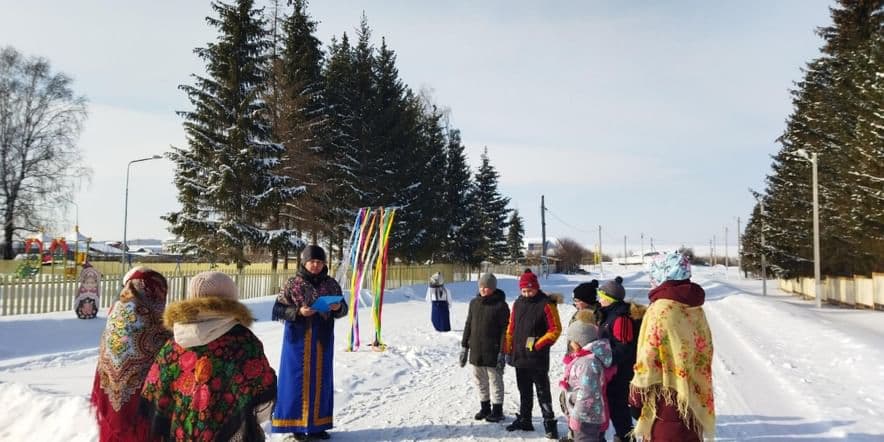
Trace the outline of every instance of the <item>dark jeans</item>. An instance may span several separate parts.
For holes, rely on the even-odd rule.
[[[516,368],[516,377],[520,398],[520,415],[524,418],[528,419],[532,416],[534,387],[536,388],[538,400],[541,410],[542,415],[544,419],[552,419],[555,417],[553,412],[548,371],[525,368]]]
[[[633,430],[632,418],[628,402],[629,387],[630,379],[623,376],[615,376],[607,386],[607,396],[611,420],[617,436],[622,440],[631,440],[626,437],[628,433]]]

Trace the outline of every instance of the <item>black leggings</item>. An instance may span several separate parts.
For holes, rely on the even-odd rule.
[[[520,398],[520,414],[523,418],[530,419],[532,415],[533,405],[533,398],[534,388],[536,388],[538,400],[543,418],[546,419],[552,419],[555,417],[553,412],[548,370],[544,370],[525,368],[516,368],[516,377]]]
[[[630,379],[624,376],[615,376],[608,384],[606,390],[610,413],[610,417],[614,427],[617,436],[622,440],[632,440],[625,437],[633,429],[632,418],[628,402],[628,398]]]

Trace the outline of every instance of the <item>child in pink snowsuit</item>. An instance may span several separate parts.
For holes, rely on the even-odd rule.
[[[609,342],[605,339],[598,339],[598,328],[594,325],[592,311],[579,311],[574,321],[567,329],[569,352],[564,358],[564,375],[559,384],[564,391],[563,410],[568,417],[568,426],[572,433],[574,442],[597,441],[599,437],[607,428],[609,417],[604,391],[607,381],[612,377],[616,368],[612,366],[612,352]]]

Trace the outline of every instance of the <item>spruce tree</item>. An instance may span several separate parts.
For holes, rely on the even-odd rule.
[[[487,261],[498,263],[503,261],[506,256],[505,229],[507,225],[507,219],[509,198],[502,196],[497,189],[499,174],[491,164],[486,147],[481,157],[481,164],[475,176],[475,187],[472,201],[475,213],[475,220],[479,233],[479,246],[475,253],[475,259],[480,262]]]
[[[307,13],[305,0],[294,0],[291,14],[282,18],[279,32],[273,32],[279,42],[273,42],[280,48],[273,50],[272,73],[267,100],[274,139],[285,147],[285,151],[278,167],[279,173],[291,178],[293,182],[302,183],[309,194],[276,204],[271,219],[274,229],[269,242],[273,254],[272,267],[276,267],[276,257],[280,252],[286,257],[290,250],[299,248],[304,244],[298,232],[309,231],[314,232],[324,229],[320,214],[323,203],[323,187],[318,185],[321,169],[321,155],[324,145],[325,106],[323,99],[324,81],[321,74],[323,55],[320,42],[315,36],[316,24]]]
[[[506,242],[506,254],[507,260],[513,263],[519,263],[524,260],[523,243],[525,230],[524,229],[524,222],[517,209],[512,211],[512,213],[507,225],[509,225]]]
[[[351,123],[352,134],[357,147],[358,173],[361,184],[358,196],[358,207],[383,205],[385,201],[378,197],[378,190],[385,184],[377,181],[385,171],[381,165],[384,159],[382,153],[377,146],[372,129],[376,124],[377,102],[374,98],[375,94],[374,86],[375,50],[370,40],[371,36],[371,30],[368,24],[367,17],[363,14],[357,34],[357,44],[352,48],[351,59],[351,73],[352,85],[351,94],[348,98],[350,110],[354,117]]]
[[[403,206],[403,223],[400,228],[405,232],[407,240],[403,242],[408,260],[422,262],[441,257],[441,246],[448,227],[448,209],[440,205],[440,197],[444,192],[445,157],[446,142],[441,121],[443,116],[434,105],[430,104],[428,97],[413,97],[410,108],[417,118],[413,142],[402,147],[406,154],[400,156],[400,170],[407,171],[410,178],[402,188],[402,199],[398,200]]]
[[[882,270],[880,257],[884,250],[884,200],[881,196],[881,185],[884,175],[881,159],[884,154],[880,108],[882,100],[879,72],[882,60],[882,1],[842,1],[832,10],[833,24],[818,31],[825,40],[822,56],[808,63],[804,77],[793,92],[794,111],[787,122],[786,130],[779,140],[783,147],[774,158],[773,172],[768,178],[766,218],[772,222],[766,229],[767,250],[774,271],[784,277],[813,275],[811,164],[797,155],[800,149],[818,154],[821,249],[825,251],[821,264],[823,275],[847,275]]]
[[[476,223],[470,223],[472,211],[471,198],[473,186],[470,169],[464,152],[465,148],[462,142],[460,131],[450,127],[447,131],[447,147],[445,153],[446,157],[440,205],[447,213],[446,234],[441,245],[442,253],[442,259],[458,263],[471,263],[471,259],[478,247],[478,230]]]
[[[325,146],[321,153],[322,161],[319,183],[323,188],[324,201],[325,207],[321,215],[323,222],[331,228],[334,236],[342,242],[348,234],[357,208],[362,207],[366,199],[367,190],[364,190],[364,171],[355,127],[358,119],[353,103],[353,98],[356,94],[353,61],[353,51],[345,32],[339,41],[333,37],[328,50],[329,55],[323,71],[327,123],[324,132]]]
[[[291,198],[303,190],[287,178],[274,173],[283,153],[283,146],[272,142],[264,96],[267,54],[270,44],[260,10],[254,9],[251,0],[241,0],[232,5],[216,2],[211,5],[218,17],[207,17],[207,22],[218,29],[218,40],[194,51],[206,62],[207,76],[194,75],[194,85],[180,85],[195,109],[178,113],[183,117],[188,147],[173,149],[169,156],[176,164],[175,183],[179,191],[180,211],[170,213],[163,218],[171,223],[170,231],[184,239],[186,251],[192,251],[219,261],[235,262],[240,269],[249,263],[246,254],[250,247],[259,248],[266,245],[268,237],[264,224],[272,212],[273,203]]]

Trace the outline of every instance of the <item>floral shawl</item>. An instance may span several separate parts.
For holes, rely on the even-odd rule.
[[[204,345],[183,347],[170,338],[159,352],[147,375],[142,392],[141,412],[151,420],[154,434],[173,440],[227,441],[232,439],[253,441],[264,440],[264,433],[260,426],[262,410],[269,410],[276,397],[276,375],[265,356],[262,342],[246,327],[252,323],[251,313],[246,306],[236,301],[213,298],[198,298],[178,302],[166,310],[164,321],[170,329],[176,324],[197,322],[201,316],[229,316],[239,323],[219,337]]]
[[[105,329],[100,340],[98,361],[93,389],[90,401],[98,419],[102,437],[112,435],[116,439],[123,439],[125,434],[133,433],[139,426],[137,419],[137,407],[139,394],[146,375],[159,349],[171,335],[162,325],[162,315],[166,304],[167,282],[161,274],[143,267],[138,267],[126,274],[124,287],[119,298],[110,311]],[[129,434],[135,439],[141,438],[133,434]],[[132,405],[127,405],[134,398]]]
[[[106,327],[101,337],[97,370],[101,378],[100,387],[107,393],[110,403],[114,410],[119,411],[124,402],[128,401],[134,392],[140,391],[144,378],[157,352],[171,334],[162,326],[162,315],[166,301],[167,284],[165,278],[157,272],[143,268],[130,274],[119,300],[112,308],[108,318]]]
[[[649,306],[643,320],[638,340],[637,361],[634,367],[634,375],[630,389],[641,397],[643,406],[633,434],[649,441],[656,413],[657,399],[662,399],[668,404],[674,404],[685,423],[700,436],[715,438],[715,416],[712,379],[712,337],[702,306],[693,307],[668,299],[658,299]]]

